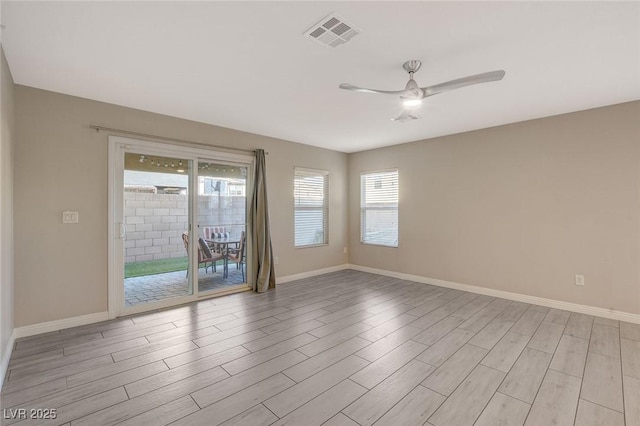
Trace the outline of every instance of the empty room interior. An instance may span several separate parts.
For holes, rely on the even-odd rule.
[[[387,425],[414,426],[577,425],[640,426],[640,2],[354,2],[4,1],[0,1],[0,321],[0,425]]]

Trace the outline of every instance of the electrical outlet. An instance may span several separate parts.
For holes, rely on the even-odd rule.
[[[279,259],[276,255],[274,258],[274,264],[277,265],[279,263]]]
[[[584,286],[585,280],[584,275],[575,275],[575,285],[580,286]]]
[[[63,211],[62,216],[62,220],[63,224],[77,224],[79,221],[79,215],[77,211]]]

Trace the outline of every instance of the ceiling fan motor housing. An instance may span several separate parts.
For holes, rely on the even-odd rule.
[[[422,63],[418,60],[412,60],[408,61],[403,64],[403,67],[409,74],[417,72],[420,68]]]
[[[424,96],[424,94],[416,82],[413,78],[413,74],[419,70],[421,66],[421,61],[417,60],[411,60],[404,63],[403,67],[409,74],[410,78],[405,87],[405,90],[411,92],[411,96],[401,96],[401,98],[409,98],[422,99]]]

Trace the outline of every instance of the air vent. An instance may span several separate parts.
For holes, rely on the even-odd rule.
[[[332,47],[337,47],[346,43],[349,41],[361,31],[359,30],[339,16],[335,14],[331,14],[324,18],[307,30],[304,35],[324,45]]]

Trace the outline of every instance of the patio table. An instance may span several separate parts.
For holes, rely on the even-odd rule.
[[[223,278],[228,278],[228,263],[229,245],[233,244],[237,247],[240,242],[239,238],[224,237],[220,238],[216,238],[210,239],[205,240],[208,245],[215,247],[217,246],[221,248],[221,253],[223,256]]]

